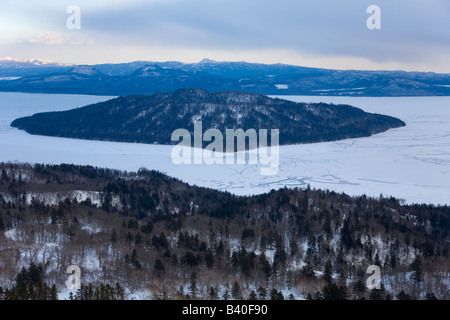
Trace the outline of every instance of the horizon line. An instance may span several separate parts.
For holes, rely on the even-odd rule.
[[[0,63],[3,61],[9,61],[27,63],[31,63],[35,61],[43,62],[43,64],[35,64],[36,67],[45,67],[50,64],[56,64],[62,67],[89,66],[94,67],[98,65],[108,65],[129,64],[137,62],[154,63],[180,63],[186,65],[194,64],[223,63],[244,63],[257,65],[274,66],[278,65],[283,66],[324,70],[345,71],[383,72],[395,72],[418,73],[446,74],[450,74],[449,72],[424,71],[397,69],[370,69],[338,68],[317,67],[279,62],[274,63],[252,62],[244,60],[217,60],[206,58],[204,58],[197,62],[189,62],[178,60],[154,61],[156,60],[134,60],[126,62],[105,62],[90,64],[83,63],[81,64],[61,62],[47,59],[33,58],[23,59],[7,56],[5,57],[0,57]]]

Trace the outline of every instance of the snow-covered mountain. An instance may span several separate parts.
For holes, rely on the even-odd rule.
[[[71,64],[61,63],[48,60],[34,59],[17,59],[9,57],[0,58],[0,77],[18,77],[36,75],[43,75],[67,71],[73,65]]]
[[[103,74],[93,67],[88,65],[78,65],[73,67],[66,73],[79,74],[92,77],[93,76],[100,76]]]
[[[9,57],[3,57],[5,58],[0,58],[0,68],[10,67],[14,67],[21,68],[34,66],[39,67],[44,66],[61,67],[72,66],[72,64],[61,63],[52,61],[51,60],[31,59],[17,59]]]
[[[51,73],[59,75],[70,70],[70,65],[62,64],[34,59],[28,60],[19,60],[5,57],[0,63],[0,77],[33,76],[33,84],[26,82],[12,82],[2,81],[0,91],[96,94],[101,95],[116,95],[147,94],[159,92],[166,92],[188,87],[205,89],[211,91],[238,90],[264,94],[318,95],[339,96],[425,96],[450,95],[450,74],[439,74],[427,72],[343,70],[334,70],[279,64],[268,64],[226,61],[217,61],[206,59],[196,63],[184,63],[176,61],[158,62],[140,61],[116,64],[99,64],[90,67],[115,79],[104,77],[99,83],[81,83],[77,81],[57,84],[57,87],[37,81],[35,77],[45,76]]]

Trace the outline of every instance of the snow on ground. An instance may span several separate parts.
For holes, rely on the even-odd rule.
[[[90,234],[94,234],[102,232],[102,228],[100,226],[96,226],[92,224],[82,223],[81,229],[86,231]]]
[[[14,228],[4,232],[4,235],[8,238],[14,241],[17,241],[17,229]]]
[[[140,291],[135,291],[132,293],[126,292],[126,299],[129,300],[151,300],[152,298],[152,294],[150,291],[146,290],[138,290]]]
[[[327,189],[354,195],[364,194],[377,197],[381,194],[403,199],[408,203],[450,204],[450,97],[388,97],[384,98],[313,96],[277,96],[294,101],[347,103],[367,111],[395,116],[406,122],[406,127],[389,130],[371,137],[302,145],[281,146],[279,170],[276,175],[260,175],[261,165],[240,165],[234,164],[212,165],[174,165],[171,160],[172,146],[94,141],[38,136],[34,136],[8,126],[15,118],[45,111],[64,110],[106,100],[112,97],[10,93],[0,93],[0,161],[14,161],[36,163],[73,163],[135,171],[142,167],[158,170],[192,184],[228,191],[240,195],[257,194],[284,187],[305,187],[308,183],[313,188]]]
[[[70,300],[69,297],[71,292],[74,298],[78,290],[74,289],[69,289],[65,288],[59,292],[58,295],[58,300]]]
[[[102,269],[100,267],[100,261],[98,256],[94,254],[90,255],[85,255],[83,261],[83,265],[82,263],[83,270],[87,270],[93,272],[98,271],[102,271]]]

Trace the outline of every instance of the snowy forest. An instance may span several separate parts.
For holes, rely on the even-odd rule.
[[[128,172],[85,166],[0,163],[0,299],[10,300],[27,299],[45,300],[68,299],[91,300],[126,299],[192,299],[311,300],[362,299],[381,300],[450,299],[450,207],[419,204],[407,205],[392,197],[354,197],[325,190],[284,188],[264,194],[245,197],[189,185],[159,172],[141,169],[137,172]],[[75,264],[81,269],[81,289],[73,290],[66,289],[67,268]],[[381,270],[381,289],[367,289],[367,268],[376,264]]]

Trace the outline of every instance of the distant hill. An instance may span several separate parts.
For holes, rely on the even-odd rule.
[[[122,95],[151,94],[157,92],[161,92],[190,87],[201,87],[211,90],[215,90],[219,88],[226,89],[231,89],[237,87],[238,80],[230,80],[199,71],[184,71],[180,69],[167,68],[152,64],[150,65],[147,64],[135,70],[130,74],[126,76],[116,75],[110,75],[99,70],[93,66],[83,65],[75,66],[64,72],[31,76],[25,76],[18,79],[0,81],[0,91],[50,93],[88,94],[103,95]]]
[[[54,62],[52,61],[36,59],[16,59],[9,57],[0,58],[0,78],[9,77],[19,77],[35,75],[41,75],[48,74],[65,72],[70,69],[73,65]]]
[[[82,68],[91,68],[93,74],[84,74],[86,77],[73,77],[74,71],[72,66],[37,60],[16,60],[9,58],[2,58],[0,64],[0,87],[0,91],[54,93],[68,93],[106,95],[124,95],[151,94],[159,92],[169,92],[184,88],[201,88],[211,91],[222,91],[226,90],[243,91],[271,95],[287,94],[294,95],[361,96],[435,96],[450,95],[450,74],[440,74],[427,72],[336,70],[314,68],[281,64],[264,64],[243,62],[222,62],[205,59],[197,63],[184,63],[176,61],[159,62],[143,61],[115,64],[101,64],[90,66],[75,66]],[[10,77],[22,77],[11,81]]]
[[[16,119],[11,125],[33,134],[86,139],[129,142],[171,144],[171,134],[175,129],[184,128],[193,133],[193,122],[201,119],[203,123],[203,131],[215,128],[225,133],[225,129],[280,129],[280,144],[311,143],[367,136],[405,125],[401,120],[389,116],[367,113],[360,109],[347,105],[337,105],[321,103],[300,103],[279,99],[275,99],[262,95],[243,92],[230,91],[211,93],[201,89],[183,89],[170,93],[159,93],[148,96],[126,96],[72,110],[60,112],[39,113],[32,116]],[[141,70],[146,73],[162,72],[158,69]]]

